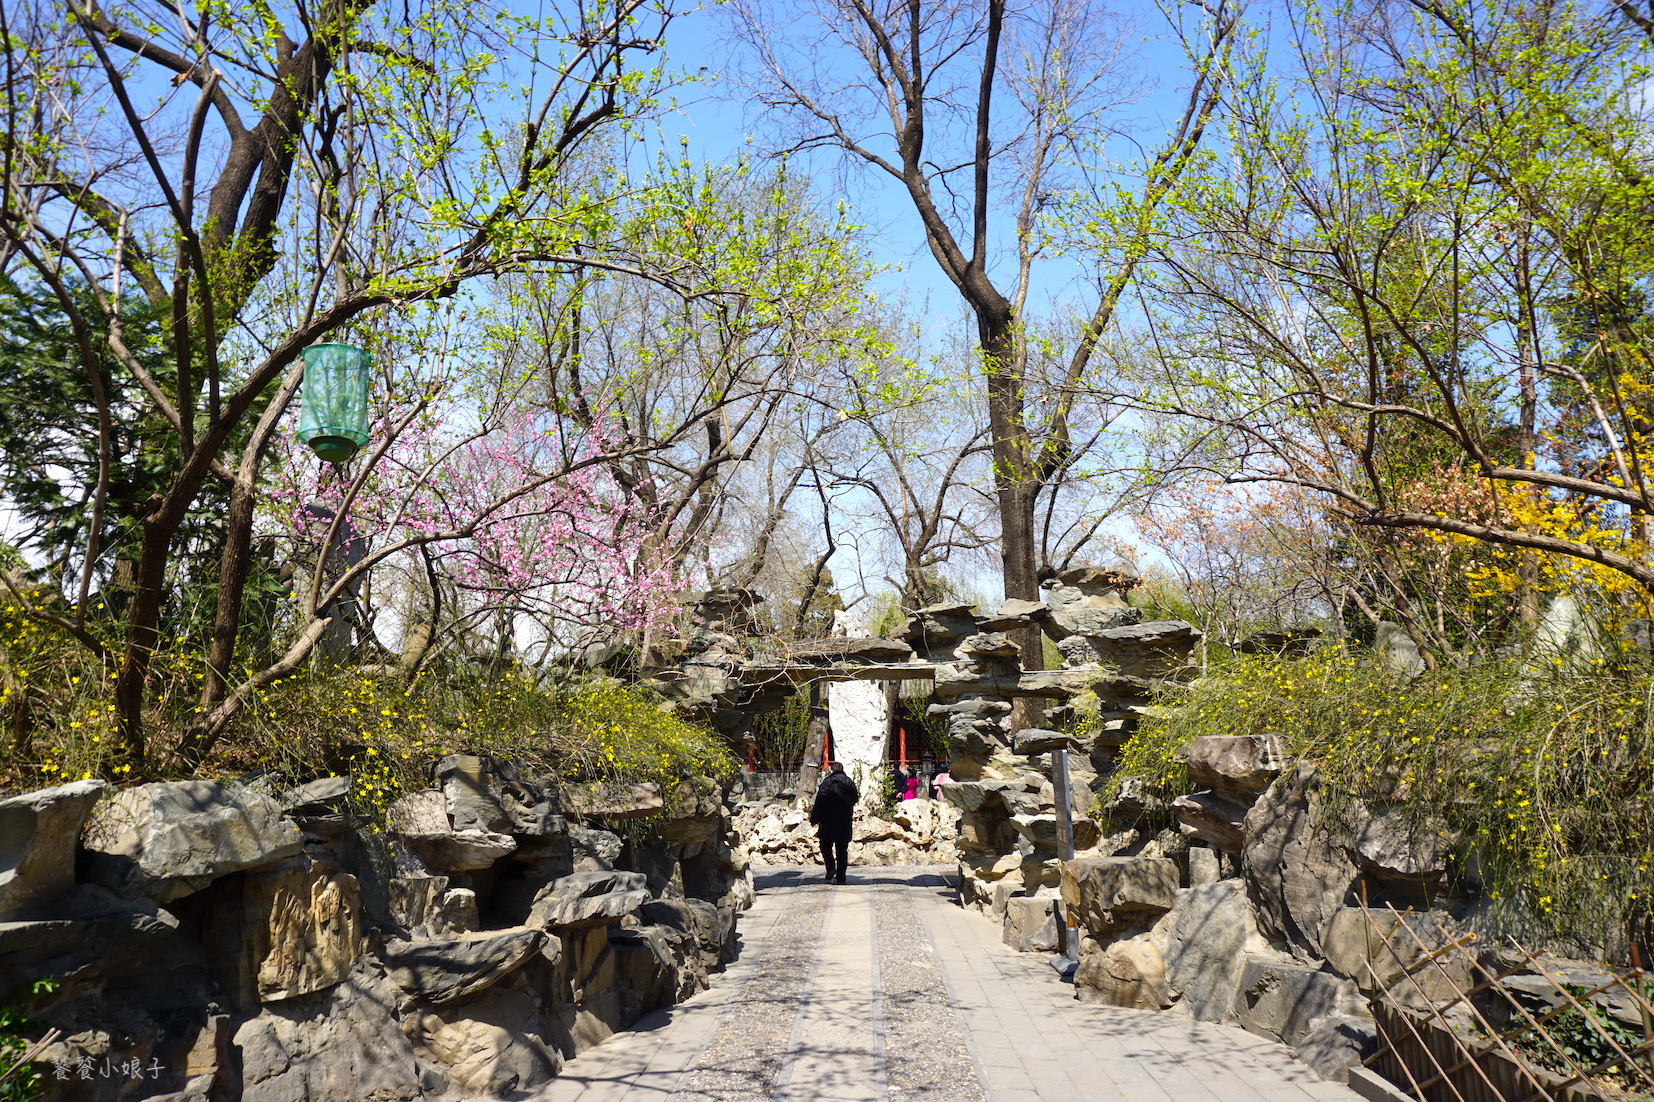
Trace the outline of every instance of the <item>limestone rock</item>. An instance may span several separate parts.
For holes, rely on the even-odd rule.
[[[179,931],[178,919],[148,899],[123,899],[95,885],[82,885],[53,909],[58,918],[0,922],[0,1002],[20,1003],[36,980],[72,974],[88,978],[105,973],[112,964],[127,964],[151,958]]]
[[[450,880],[446,876],[396,876],[391,879],[388,891],[388,901],[392,920],[402,929],[409,930],[424,925],[442,898]]]
[[[1274,781],[1245,817],[1246,843],[1242,854],[1244,875],[1265,934],[1319,955],[1322,931],[1332,915],[1342,908],[1357,871],[1350,854],[1364,809],[1354,804],[1333,808],[1321,794],[1312,764],[1304,762]]]
[[[473,889],[450,888],[442,893],[418,930],[427,936],[436,937],[454,936],[478,930],[480,926],[479,911],[476,893]]]
[[[1191,886],[1217,883],[1221,878],[1221,862],[1217,852],[1212,849],[1193,847],[1188,851],[1189,879]]]
[[[1009,702],[973,698],[946,703],[935,703],[928,706],[926,712],[930,715],[946,715],[950,717],[967,717],[973,719],[987,719],[1005,716],[1010,712],[1012,706]]]
[[[1116,686],[1132,691],[1148,691],[1149,684],[1096,670],[1075,669],[1029,671],[1022,674],[1004,691],[1005,695],[1041,697],[1059,699],[1069,698],[1097,690],[1100,685]]]
[[[876,637],[851,638],[847,637],[832,637],[791,643],[787,648],[786,656],[790,661],[812,663],[827,661],[838,662],[847,660],[868,663],[904,663],[913,660],[913,650],[906,642]]]
[[[1094,936],[1148,924],[1173,907],[1179,885],[1179,871],[1176,862],[1165,858],[1097,857],[1073,859],[1065,864],[1061,879],[1061,897],[1079,924]]]
[[[936,695],[944,700],[971,694],[1004,697],[1017,693],[1018,675],[1013,663],[1003,661],[984,668],[984,664],[971,661],[941,662],[936,665],[934,681]]]
[[[279,799],[283,808],[289,812],[312,812],[338,809],[342,806],[351,789],[352,782],[349,776],[331,776],[316,779],[286,790]]]
[[[1356,861],[1361,871],[1403,902],[1427,908],[1448,891],[1448,850],[1452,841],[1445,826],[1421,823],[1410,819],[1400,810],[1390,810],[1374,817],[1361,829],[1355,844]]]
[[[597,872],[577,872],[553,881],[536,896],[527,924],[535,927],[574,930],[606,924],[636,910],[649,900],[645,874],[632,872],[601,871]]]
[[[1049,611],[1049,606],[1043,602],[1037,602],[1018,599],[1008,599],[1001,604],[992,617],[980,622],[978,626],[983,632],[1002,632],[1013,631],[1044,619]]]
[[[1036,619],[1044,615],[1048,610],[1048,606],[1043,602],[1036,602],[1013,598],[1005,600],[995,612],[995,617],[1021,619]]]
[[[1246,805],[1238,803],[1212,792],[1199,792],[1180,796],[1173,801],[1171,807],[1182,833],[1206,842],[1215,848],[1231,854],[1241,854],[1245,843],[1244,824],[1248,809]]]
[[[501,858],[516,850],[517,842],[508,835],[477,829],[425,834],[403,834],[399,836],[408,849],[417,855],[426,868],[441,873],[455,873],[488,868]]]
[[[1401,625],[1388,621],[1381,621],[1376,628],[1374,649],[1383,665],[1401,674],[1410,676],[1421,672],[1427,667],[1417,643]]]
[[[1046,753],[1059,749],[1078,750],[1078,741],[1072,736],[1061,732],[1035,728],[1026,728],[1016,733],[1013,742],[1014,751],[1020,755],[1034,755]]]
[[[574,871],[595,871],[613,869],[619,860],[624,847],[622,839],[612,832],[584,827],[570,826],[569,839],[572,849]]]
[[[910,643],[915,651],[921,654],[950,651],[955,641],[977,633],[977,620],[970,604],[944,603],[921,608],[911,615],[895,636]]]
[[[1178,1008],[1196,1019],[1217,1022],[1233,1021],[1247,955],[1269,953],[1269,945],[1260,932],[1242,880],[1228,879],[1214,884],[1197,886],[1179,891],[1174,909],[1164,920],[1166,973],[1172,992],[1181,996]]]
[[[651,816],[659,813],[665,804],[658,784],[653,783],[629,784],[597,784],[566,787],[563,792],[565,809],[576,815],[626,819]]]
[[[1006,659],[1019,659],[1021,652],[1020,647],[1002,632],[982,632],[965,637],[957,646],[954,652],[961,659],[989,658]]]
[[[1416,1004],[1420,999],[1447,1000],[1474,985],[1467,953],[1449,953],[1437,958],[1437,963],[1415,969],[1410,977],[1406,972],[1428,953],[1454,939],[1457,933],[1446,918],[1427,913],[1398,914],[1387,909],[1369,911],[1365,916],[1359,907],[1342,908],[1331,917],[1323,932],[1322,951],[1330,968],[1351,979],[1365,992],[1374,993],[1385,990],[1398,1001]]]
[[[1044,851],[1055,854],[1058,838],[1058,822],[1055,813],[1043,813],[1036,815],[1017,814],[1011,817],[1010,824],[1017,833],[1033,850]],[[1077,818],[1072,823],[1074,845],[1077,851],[1090,849],[1098,841],[1099,833],[1096,823],[1086,818]]]
[[[421,939],[387,944],[382,951],[391,978],[402,989],[428,1003],[438,1006],[470,997],[496,983],[529,960],[546,945],[546,934],[540,929],[523,928],[505,931],[495,931],[459,939]]]
[[[122,893],[148,896],[162,902],[187,895],[228,874],[263,865],[297,854],[303,843],[297,826],[283,815],[280,802],[252,790],[215,781],[152,782],[122,791],[96,809],[86,828],[82,845],[94,854],[90,879]]]
[[[1124,675],[1142,678],[1161,677],[1182,664],[1203,634],[1181,619],[1141,623],[1127,622],[1073,633],[1083,635],[1097,662],[1115,667]],[[1085,622],[1095,613],[1076,613],[1066,615],[1075,627],[1091,626]],[[1053,614],[1053,621],[1061,624],[1064,614]]]
[[[361,919],[357,878],[348,874],[327,872],[301,857],[249,873],[243,887],[243,913],[253,918],[246,933],[259,1000],[270,1003],[320,991],[342,981],[350,973],[361,952]]]
[[[1124,570],[1099,566],[1095,564],[1082,564],[1066,569],[1058,574],[1055,582],[1045,582],[1047,586],[1061,585],[1075,588],[1089,597],[1121,598],[1124,594],[1142,584],[1140,579]]]
[[[1142,777],[1127,775],[1118,778],[1117,793],[1103,808],[1112,822],[1128,825],[1159,818],[1170,810],[1170,806],[1161,798],[1149,792]]]
[[[1378,1033],[1376,1023],[1370,1018],[1341,1015],[1330,1015],[1323,1018],[1297,1043],[1294,1054],[1298,1060],[1309,1067],[1323,1078],[1337,1082],[1348,1082],[1350,1070],[1378,1050]]]
[[[400,796],[388,806],[386,817],[386,829],[393,834],[414,835],[432,835],[450,832],[453,828],[447,812],[447,802],[441,790],[429,789]]]
[[[1077,998],[1082,1002],[1149,1010],[1161,1010],[1172,1003],[1164,956],[1154,936],[1145,934],[1104,945],[1094,938],[1088,937],[1082,940],[1079,966],[1074,977]]]
[[[978,810],[991,800],[996,800],[1006,787],[1003,782],[988,780],[956,781],[943,787],[942,794],[946,801],[963,812],[973,812]]]
[[[1315,1024],[1329,1015],[1356,1016],[1364,1011],[1365,1003],[1353,981],[1318,969],[1283,961],[1275,956],[1248,955],[1245,959],[1236,1011],[1240,1024],[1251,1032],[1294,1046],[1309,1035]]]
[[[1278,734],[1237,736],[1203,736],[1192,739],[1183,749],[1191,777],[1198,786],[1209,789],[1234,802],[1249,806],[1256,796],[1264,792],[1285,767],[1285,759]]]
[[[1004,901],[1002,925],[1002,939],[1007,946],[1019,952],[1054,951],[1057,946],[1057,931],[1054,911],[1056,900],[1048,898],[1010,897]]]
[[[414,1052],[389,1009],[396,1005],[397,989],[385,979],[359,968],[345,982],[319,994],[243,1022],[234,1035],[243,1071],[243,1102],[410,1102],[422,1097]]]
[[[0,800],[0,920],[30,916],[73,891],[76,850],[83,826],[95,803],[111,787],[103,780],[84,780]]]
[[[876,776],[881,770],[889,727],[889,699],[882,683],[867,681],[833,683],[826,691],[828,720],[833,736],[833,753],[852,775]],[[877,801],[877,784],[863,782],[863,799]]]
[[[511,828],[510,819],[489,782],[494,759],[482,755],[451,754],[437,760],[431,771],[440,784],[450,822],[454,829],[509,833]]]
[[[537,1086],[552,1079],[562,1067],[562,1058],[536,1035],[512,1029],[498,1023],[467,1018],[445,1021],[437,1014],[424,1014],[408,1020],[405,1030],[421,1052],[445,1067],[445,1075],[450,1085],[464,1092],[464,1096],[501,1096]]]

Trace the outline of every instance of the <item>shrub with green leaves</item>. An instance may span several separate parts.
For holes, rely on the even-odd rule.
[[[1148,793],[1170,799],[1193,788],[1180,752],[1193,737],[1279,733],[1288,753],[1316,762],[1330,795],[1395,808],[1418,825],[1456,838],[1459,870],[1480,882],[1498,913],[1559,933],[1615,928],[1646,939],[1654,874],[1654,675],[1645,658],[1572,669],[1503,661],[1403,676],[1358,653],[1328,645],[1296,659],[1269,655],[1240,656],[1191,685],[1168,689],[1119,756],[1113,785],[1132,775],[1141,779]]]
[[[29,1020],[23,1011],[14,1007],[0,1007],[0,1102],[29,1102],[39,1096],[45,1085],[39,1066],[24,1062],[35,1042],[28,1035],[42,1033],[46,1028]],[[52,980],[35,981],[32,991],[36,995],[47,994],[57,989],[58,983]]]
[[[400,794],[425,787],[424,766],[431,760],[453,752],[489,754],[516,760],[529,772],[554,772],[563,780],[583,782],[658,783],[668,795],[687,777],[728,777],[739,764],[722,737],[662,709],[658,695],[602,677],[566,686],[544,686],[523,675],[496,678],[428,677],[412,683],[347,667],[323,672],[303,671],[269,688],[238,718],[233,737],[225,740],[219,761],[237,771],[269,769],[300,778],[331,770],[353,773],[352,803],[357,811],[377,816]]]

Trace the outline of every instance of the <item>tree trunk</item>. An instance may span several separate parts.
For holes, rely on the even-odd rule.
[[[809,721],[803,759],[796,788],[796,807],[807,809],[813,801],[819,783],[822,767],[822,759],[828,727],[828,714],[822,699],[821,682],[812,682],[810,686]]]
[[[146,702],[150,664],[159,639],[158,627],[171,542],[183,510],[168,507],[168,502],[158,502],[142,520],[142,542],[135,575],[125,650],[114,692],[121,752],[128,765],[142,767],[145,755],[144,711]],[[176,486],[169,498],[177,498],[182,491]]]
[[[1031,438],[1026,425],[1022,374],[1016,370],[1015,322],[1007,309],[1001,317],[998,312],[979,311],[978,320],[982,354],[987,375],[988,405],[997,504],[1000,523],[1003,588],[1005,598],[1038,601],[1039,593],[1035,509],[1040,482],[1033,465]],[[1020,649],[1022,670],[1044,669],[1043,632],[1033,625],[1008,633]],[[1044,705],[1034,698],[1021,697],[1015,702],[1011,716],[1012,732],[1043,723]]]
[[[208,719],[225,698],[229,673],[234,657],[244,602],[246,582],[252,559],[252,536],[256,496],[254,482],[239,472],[231,490],[226,527],[226,538],[219,571],[216,612],[202,689],[195,716],[186,727],[178,752],[191,767],[199,764],[210,750],[217,733],[209,727]]]

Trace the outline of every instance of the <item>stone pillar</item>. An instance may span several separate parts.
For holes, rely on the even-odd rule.
[[[828,705],[828,723],[832,733],[833,759],[843,763],[846,771],[858,784],[864,796],[876,795],[876,785],[883,772],[884,754],[889,728],[888,696],[883,682],[863,681],[836,682],[827,687]]]
[[[828,725],[831,731],[833,760],[841,762],[861,790],[864,800],[876,800],[884,765],[885,750],[891,719],[887,686],[884,681],[845,681],[827,685]],[[834,612],[833,637],[854,639],[871,638],[871,634],[859,617],[847,612]]]

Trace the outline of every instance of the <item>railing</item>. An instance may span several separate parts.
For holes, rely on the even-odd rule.
[[[1628,973],[1604,972],[1605,980],[1591,989],[1580,988],[1548,970],[1539,953],[1513,945],[1498,971],[1489,971],[1469,948],[1477,939],[1473,932],[1431,948],[1407,920],[1408,914],[1389,907],[1376,911],[1361,907],[1369,935],[1367,962],[1380,1047],[1364,1064],[1421,1102],[1609,1102],[1598,1080],[1609,1075],[1623,1080],[1611,1094],[1620,1099],[1628,1092],[1654,1091],[1654,1005],[1647,995],[1647,975],[1638,967]],[[1633,1007],[1641,1020],[1641,1040],[1627,1043],[1627,1030],[1610,1029],[1596,1001],[1613,992],[1619,1005]],[[1505,984],[1519,974],[1544,977],[1537,1001],[1550,1007],[1536,1012]],[[1420,986],[1428,986],[1446,998],[1421,996]],[[1588,1046],[1598,1059],[1583,1056]]]

